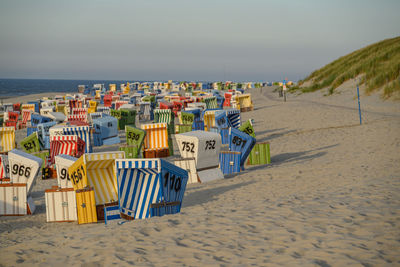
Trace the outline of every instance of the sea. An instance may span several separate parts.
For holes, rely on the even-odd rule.
[[[109,84],[117,84],[118,88],[120,84],[124,84],[127,82],[131,82],[133,81],[121,80],[72,80],[50,79],[0,79],[0,99],[3,99],[11,97],[22,96],[30,94],[35,94],[49,92],[53,92],[78,93],[78,85],[87,85],[90,89],[95,84],[104,84],[106,88],[109,88]]]

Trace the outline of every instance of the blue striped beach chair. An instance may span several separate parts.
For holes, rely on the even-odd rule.
[[[254,146],[256,142],[256,139],[246,133],[239,130],[235,128],[230,128],[229,131],[229,149],[230,151],[234,151],[241,152],[241,156],[240,163],[241,168],[244,169],[244,165],[246,160]]]
[[[139,219],[144,219],[153,216],[161,216],[165,214],[172,214],[180,212],[181,204],[183,199],[184,193],[188,179],[188,172],[162,159],[118,159],[116,165],[119,203],[120,211],[124,218]]]

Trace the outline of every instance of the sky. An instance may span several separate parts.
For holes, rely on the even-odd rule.
[[[381,40],[400,36],[400,0],[292,0],[145,0],[0,0],[0,78],[69,79],[168,80],[188,80],[277,81],[285,78],[296,81],[305,77],[315,70],[348,53]]]

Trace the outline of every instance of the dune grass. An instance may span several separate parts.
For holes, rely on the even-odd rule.
[[[400,37],[390,39],[384,40],[353,52],[334,61],[320,69],[315,71],[303,80],[299,81],[299,86],[296,88],[292,88],[292,90],[300,90],[303,92],[312,92],[324,88],[328,88],[328,93],[332,94],[337,87],[349,80],[361,76],[360,85],[364,84],[366,87],[366,92],[370,93],[378,89],[383,88],[383,98],[389,98],[396,94],[400,93]],[[306,81],[311,81],[311,85],[306,87],[302,86]]]

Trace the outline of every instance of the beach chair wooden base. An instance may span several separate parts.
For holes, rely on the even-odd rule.
[[[78,214],[78,224],[95,223],[97,223],[97,218],[95,202],[94,190],[91,186],[91,188],[88,188],[76,190],[77,216]]]
[[[240,163],[240,158],[241,154],[240,152],[230,151],[222,151],[221,150],[219,159],[220,161],[220,168],[224,175],[239,173],[241,168]]]
[[[112,202],[99,205],[96,205],[97,220],[100,221],[101,219],[101,221],[105,220],[104,208],[107,207],[114,206],[118,206],[118,202],[116,201],[117,202]]]
[[[270,146],[269,142],[264,142],[260,143],[256,143],[254,147],[250,153],[247,161],[247,165],[262,165],[269,164],[271,163],[270,152]]]
[[[134,220],[134,218],[123,213],[120,214],[120,215],[122,219],[129,220]]]
[[[50,189],[45,189],[46,213],[46,222],[72,222],[77,221],[76,199],[74,189],[72,188],[58,188],[58,186],[54,186]]]
[[[144,150],[144,158],[161,158],[168,157],[169,155],[169,148],[164,148],[166,149],[156,149]]]

